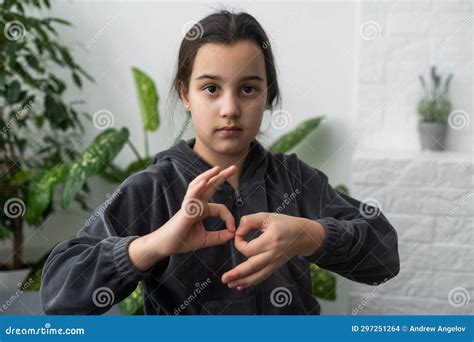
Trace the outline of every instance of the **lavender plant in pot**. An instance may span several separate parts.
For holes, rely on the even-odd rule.
[[[422,99],[418,102],[417,109],[419,119],[418,126],[418,131],[422,150],[444,150],[448,116],[452,109],[452,105],[448,93],[453,74],[449,74],[443,84],[441,75],[437,74],[435,66],[431,66],[430,76],[432,85],[428,86],[423,76],[419,74],[419,79],[424,93]]]

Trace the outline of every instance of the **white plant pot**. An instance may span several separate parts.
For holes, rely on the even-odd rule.
[[[2,290],[14,290],[18,289],[25,280],[31,269],[27,268],[22,269],[7,271],[0,271],[0,286]]]
[[[422,150],[434,150],[439,151],[444,150],[446,130],[447,128],[445,123],[437,122],[418,122],[418,131]]]

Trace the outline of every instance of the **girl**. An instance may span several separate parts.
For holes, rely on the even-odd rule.
[[[44,309],[47,314],[101,314],[125,298],[142,282],[146,314],[320,314],[320,307],[312,294],[309,267],[311,262],[354,281],[373,285],[393,277],[400,271],[396,232],[381,212],[367,216],[358,200],[336,192],[329,184],[325,174],[299,160],[296,155],[272,154],[265,150],[256,139],[265,109],[272,109],[279,100],[279,91],[272,51],[266,34],[258,22],[249,14],[220,11],[206,17],[192,28],[197,34],[183,38],[179,53],[177,73],[173,84],[193,122],[196,137],[157,154],[152,165],[128,178],[119,188],[113,201],[100,211],[96,220],[81,229],[77,236],[56,246],[44,267],[41,294]]]

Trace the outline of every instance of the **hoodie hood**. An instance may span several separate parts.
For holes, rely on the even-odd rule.
[[[193,149],[195,142],[195,138],[187,140],[181,140],[174,146],[167,150],[161,152],[156,155],[154,160],[154,164],[166,161],[173,163],[180,171],[194,178],[200,174],[214,167],[199,156]],[[249,187],[264,182],[264,176],[268,160],[268,151],[254,138],[250,144],[248,153],[239,173],[239,188],[244,187]],[[235,191],[227,181],[220,187],[225,191]]]

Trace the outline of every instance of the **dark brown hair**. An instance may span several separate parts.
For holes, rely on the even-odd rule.
[[[280,101],[280,94],[273,54],[267,35],[257,20],[249,14],[244,12],[236,13],[232,13],[227,10],[221,10],[207,16],[196,23],[189,29],[182,41],[179,50],[177,71],[172,86],[179,96],[181,87],[188,88],[194,60],[200,47],[207,43],[222,44],[230,45],[244,41],[250,41],[259,46],[265,59],[265,64],[267,80],[267,96],[266,109],[273,109]]]

